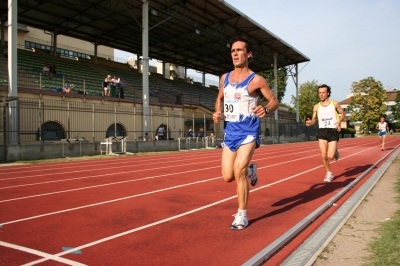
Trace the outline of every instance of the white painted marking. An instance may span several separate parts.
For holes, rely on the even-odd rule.
[[[59,262],[69,265],[78,266],[82,266],[87,265],[78,262],[63,258],[57,255],[54,255],[40,251],[25,247],[1,241],[0,240],[0,245],[5,247],[10,248],[39,256],[44,258],[46,262],[48,260],[53,260]]]

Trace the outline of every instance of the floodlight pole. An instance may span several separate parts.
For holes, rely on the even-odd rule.
[[[9,83],[8,96],[14,98],[18,98],[17,68],[17,29],[18,25],[17,18],[17,13],[18,5],[17,0],[8,0],[8,71],[9,78],[8,81]],[[18,101],[9,101],[9,144],[19,144],[19,130]]]
[[[273,53],[274,65],[274,86],[273,90],[275,97],[278,97],[277,88],[278,77],[277,70],[277,56],[278,56],[277,52],[275,52]],[[274,113],[275,123],[275,129],[277,133],[277,137],[279,137],[278,117],[278,111],[277,109]]]
[[[299,81],[298,78],[298,64],[297,62],[295,66],[296,68],[296,85],[295,83],[296,87],[296,122],[299,122],[299,105],[298,88]]]
[[[143,132],[149,132],[149,77],[148,73],[149,69],[149,61],[148,52],[149,54],[148,48],[149,44],[148,35],[149,28],[148,27],[149,5],[149,0],[143,0],[142,17],[142,57],[143,59],[142,68],[143,88],[142,86],[143,98]]]

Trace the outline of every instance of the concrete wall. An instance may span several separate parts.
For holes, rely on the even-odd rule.
[[[56,141],[54,142],[38,143],[14,145],[8,145],[6,159],[4,152],[5,146],[0,144],[0,161],[5,161],[9,162],[27,160],[52,159],[57,158],[83,156],[89,156],[105,154],[105,145],[101,145],[100,142],[87,142],[89,141],[71,143]],[[179,151],[179,140],[165,140],[163,141],[127,141],[126,146],[126,151],[130,153],[146,152]],[[200,140],[193,138],[189,140],[185,139],[181,140],[180,147],[181,150],[197,149],[201,149],[206,147],[205,139]],[[112,151],[115,153],[121,152],[121,142],[113,142],[112,147]],[[219,145],[222,140],[214,140],[214,147]],[[211,146],[211,140],[209,140],[209,146]]]

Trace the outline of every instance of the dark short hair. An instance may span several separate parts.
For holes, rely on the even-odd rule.
[[[318,87],[318,91],[320,87],[321,88],[327,88],[327,93],[328,91],[329,96],[331,96],[331,90],[330,86],[326,85],[327,84],[323,84],[319,86]]]
[[[232,47],[234,43],[240,41],[245,43],[245,45],[247,52],[252,52],[252,45],[250,41],[244,38],[240,37],[238,38],[236,38],[231,41],[230,46],[231,47]]]

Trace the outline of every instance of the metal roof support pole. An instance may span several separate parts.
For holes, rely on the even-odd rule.
[[[205,72],[202,72],[202,86],[205,87]]]
[[[298,63],[296,63],[296,79],[295,83],[296,87],[296,122],[299,122],[299,102],[298,98],[299,100],[298,93],[298,83],[299,85],[298,80],[299,82],[298,77]]]
[[[277,56],[278,56],[277,52],[275,52],[273,53],[274,65],[274,85],[273,92],[275,96],[276,98],[277,96],[277,82],[278,78],[277,69]],[[275,123],[275,128],[277,135],[278,138],[279,136],[278,117],[278,111],[277,109],[274,113]]]
[[[53,36],[54,34],[53,41],[53,50],[54,48],[53,52],[53,55],[56,56],[57,56],[57,29],[54,29]]]
[[[8,0],[8,68],[9,82],[8,97],[18,97],[17,69],[17,26],[18,28],[17,19],[17,13],[18,5],[17,0]],[[9,137],[10,144],[18,144],[19,140],[18,138],[19,134],[18,129],[19,122],[18,117],[18,101],[11,101],[9,104],[9,123],[10,139]]]
[[[1,14],[1,18],[0,16],[1,22],[1,27],[0,25],[1,29],[0,29],[1,31],[1,45],[4,46],[5,44],[5,20],[6,22],[5,14]]]
[[[98,46],[97,39],[94,43],[94,63],[97,64],[97,52],[98,54],[97,48]]]
[[[143,94],[143,128],[144,132],[149,132],[149,77],[148,73],[149,67],[148,45],[149,47],[148,33],[149,29],[148,28],[149,4],[149,0],[143,0],[142,15],[142,48],[143,66],[142,70],[143,84],[142,90]]]

